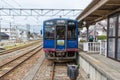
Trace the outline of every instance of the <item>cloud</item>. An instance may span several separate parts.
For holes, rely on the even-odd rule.
[[[65,9],[72,9],[70,8],[75,9],[83,9],[93,0],[17,0],[21,3],[22,7],[31,8],[57,8],[62,9],[60,8]]]

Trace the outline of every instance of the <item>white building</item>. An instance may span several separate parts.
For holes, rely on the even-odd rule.
[[[26,30],[20,29],[15,27],[13,28],[1,28],[1,32],[4,32],[9,35],[9,40],[15,41],[18,40],[23,41],[27,41],[28,39],[28,31]]]

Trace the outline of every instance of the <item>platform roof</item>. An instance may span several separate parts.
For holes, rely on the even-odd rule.
[[[84,11],[76,18],[79,22],[80,27],[82,27],[84,20],[86,23],[86,25],[90,25],[95,23],[101,20],[105,19],[110,15],[116,12],[120,12],[120,0],[94,0],[86,7],[88,8],[84,9]]]

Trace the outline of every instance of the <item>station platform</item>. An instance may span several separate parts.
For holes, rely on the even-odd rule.
[[[85,71],[86,75],[86,77],[90,80],[120,80],[120,62],[118,62],[114,60],[111,59],[99,54],[82,52],[79,52],[80,58],[80,68],[81,68]]]

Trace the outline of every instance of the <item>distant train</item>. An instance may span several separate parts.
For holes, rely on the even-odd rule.
[[[43,49],[45,53],[45,57],[50,60],[63,61],[68,60],[66,61],[71,60],[76,60],[78,56],[78,22],[76,20],[66,19],[60,18],[56,18],[58,19],[53,19],[47,20],[43,22]]]

